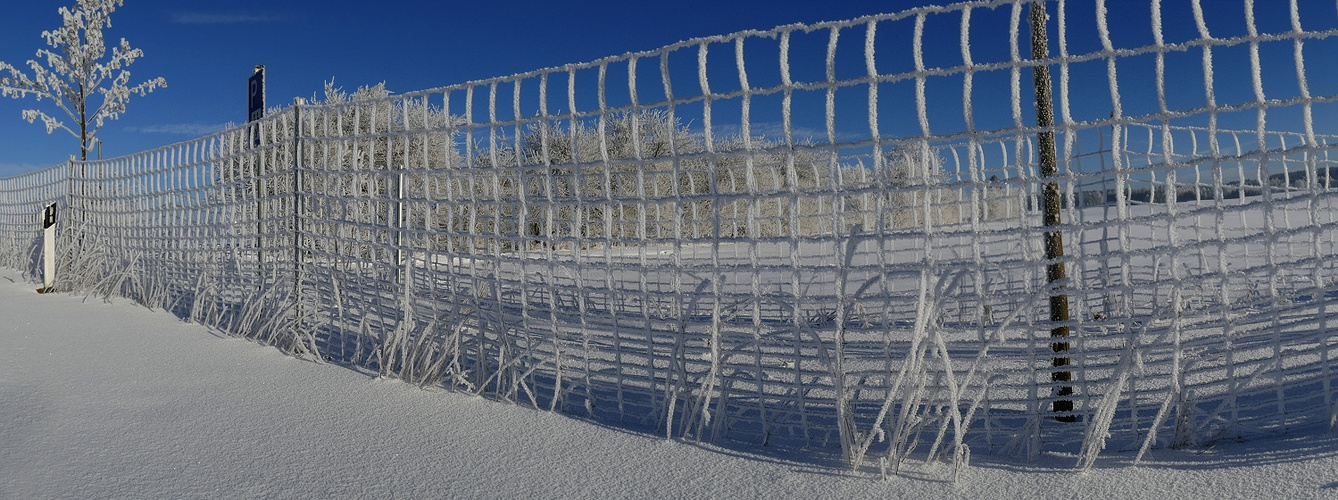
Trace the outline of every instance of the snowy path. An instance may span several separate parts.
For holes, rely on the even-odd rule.
[[[133,305],[65,295],[39,295],[12,270],[0,270],[0,499],[79,498],[918,498],[1148,498],[1241,498],[1338,498],[1338,436],[1328,434],[1226,444],[1208,452],[1154,451],[1144,467],[1127,468],[1128,453],[1107,453],[1088,475],[1072,473],[1073,456],[1046,456],[1031,466],[990,456],[975,459],[958,484],[950,484],[950,467],[910,464],[901,477],[882,482],[870,473],[852,474],[843,469],[637,435],[546,412],[378,379],[346,368],[299,361],[248,341],[213,336],[203,327]]]

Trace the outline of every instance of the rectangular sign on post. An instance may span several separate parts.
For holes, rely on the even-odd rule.
[[[57,209],[57,204],[53,203],[45,207],[43,215],[43,288],[37,290],[40,294],[52,291],[55,277],[55,229]]]
[[[265,112],[265,69],[264,65],[257,65],[254,70],[253,74],[248,80],[248,115],[247,122],[250,123],[262,119]],[[260,145],[260,136],[258,127],[249,127],[249,133],[252,137],[251,143],[253,147]]]
[[[250,122],[263,118],[265,109],[265,67],[262,65],[257,65],[252,75],[248,80],[248,116],[247,121]]]

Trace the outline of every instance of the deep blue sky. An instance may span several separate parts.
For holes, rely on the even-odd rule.
[[[347,90],[384,81],[393,92],[413,91],[656,48],[686,39],[794,23],[844,19],[877,12],[898,11],[926,3],[920,0],[861,1],[683,0],[673,2],[607,1],[501,1],[467,2],[427,0],[226,0],[129,0],[113,14],[108,39],[125,38],[146,55],[129,68],[136,82],[155,76],[165,76],[169,87],[130,102],[126,116],[103,127],[104,156],[116,156],[194,137],[220,124],[245,121],[245,83],[255,64],[266,64],[270,106],[288,104],[293,97],[316,94],[331,77]],[[21,121],[19,112],[36,104],[32,99],[0,99],[0,176],[56,164],[77,150],[77,142],[61,130],[49,137],[42,126]],[[0,22],[0,60],[20,66],[44,45],[39,33],[61,24],[57,9],[71,0],[27,0],[10,4]]]
[[[294,96],[312,96],[331,78],[347,90],[384,81],[393,92],[420,90],[659,47],[690,38],[897,11],[932,3],[928,0],[679,0],[672,2],[604,1],[498,1],[494,2],[301,0],[130,0],[114,14],[108,40],[124,38],[147,54],[130,68],[135,83],[154,76],[165,76],[169,87],[130,102],[126,116],[103,127],[104,156],[118,156],[203,135],[229,122],[245,122],[245,83],[255,64],[267,65],[269,106],[287,105]],[[53,134],[20,119],[20,110],[40,105],[32,100],[0,99],[0,177],[56,164],[77,151],[77,142],[61,130]],[[27,0],[10,4],[0,22],[0,60],[22,67],[44,45],[39,33],[60,25],[57,9],[71,0]],[[1007,72],[977,75],[975,104],[978,128],[1010,126]],[[1074,111],[1080,121],[1096,119],[1108,112],[1104,61],[1075,68]],[[973,16],[973,56],[977,63],[1006,59],[1007,8]],[[1152,43],[1145,1],[1109,0],[1116,43],[1131,47]],[[930,83],[931,117],[937,134],[961,129],[961,77]],[[1219,103],[1252,100],[1248,74],[1229,70],[1249,67],[1245,50],[1224,48],[1217,59]],[[958,16],[938,16],[927,25],[927,65],[959,66]],[[1173,109],[1202,105],[1201,52],[1174,54],[1167,79],[1189,82],[1170,97]],[[1306,55],[1313,95],[1338,94],[1337,51],[1333,40],[1309,42]],[[1121,64],[1121,84],[1127,115],[1156,111],[1156,96],[1135,82],[1151,80],[1150,57]],[[1269,97],[1295,97],[1294,69],[1289,67],[1291,42],[1265,46],[1265,70],[1277,75],[1265,77]],[[1239,0],[1204,0],[1213,33],[1220,36],[1244,34]],[[1187,0],[1163,0],[1168,43],[1196,37]],[[1070,35],[1071,52],[1095,50],[1098,46],[1090,19],[1091,1],[1072,0],[1073,28],[1090,27]],[[1285,0],[1255,0],[1260,29],[1273,32],[1289,29]],[[1327,28],[1338,24],[1334,0],[1303,0],[1306,29]],[[879,28],[880,55],[909,52],[909,23]],[[884,113],[886,133],[914,135],[920,132],[913,116]],[[906,84],[882,93],[881,104],[911,103]],[[862,50],[862,40],[843,39],[843,49]],[[850,125],[867,133],[867,119],[854,116]],[[862,58],[848,58],[852,71],[863,71]]]

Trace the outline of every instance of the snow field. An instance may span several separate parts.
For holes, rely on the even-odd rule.
[[[1133,453],[1113,452],[1089,472],[1074,475],[1072,454],[1044,453],[1025,465],[1012,458],[977,455],[955,484],[949,466],[909,461],[894,480],[882,481],[872,466],[853,473],[835,457],[783,454],[764,448],[721,447],[677,441],[561,415],[377,377],[373,372],[300,361],[274,349],[226,336],[118,298],[108,301],[68,294],[37,295],[16,270],[0,270],[0,407],[0,498],[440,498],[776,497],[833,498],[882,497],[907,498],[1145,498],[1148,490],[1182,498],[1327,498],[1338,486],[1338,441],[1329,433],[1305,433],[1183,450],[1157,449],[1144,456],[1142,467],[1127,467]]]

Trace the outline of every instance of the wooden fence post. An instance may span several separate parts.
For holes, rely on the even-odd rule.
[[[1033,68],[1038,135],[1038,146],[1041,176],[1048,181],[1043,186],[1044,225],[1049,228],[1061,225],[1061,201],[1058,181],[1053,179],[1058,173],[1057,159],[1050,75],[1046,64],[1036,64]],[[1051,382],[1072,382],[1072,372],[1066,368],[1072,362],[1068,355],[1070,330],[1069,325],[1068,297],[1065,292],[1066,268],[1062,260],[1064,256],[1062,231],[1056,228],[1046,231],[1044,236],[1047,264],[1047,277],[1053,293],[1050,298],[1050,321],[1058,325],[1051,329],[1051,347],[1053,352]],[[1033,61],[1042,61],[1048,58],[1045,1],[1037,0],[1030,5],[1032,57]],[[1053,405],[1056,421],[1073,422],[1078,418],[1073,413],[1074,401],[1063,397],[1073,394],[1072,385],[1060,385],[1054,392],[1054,396],[1062,398],[1054,400]]]

